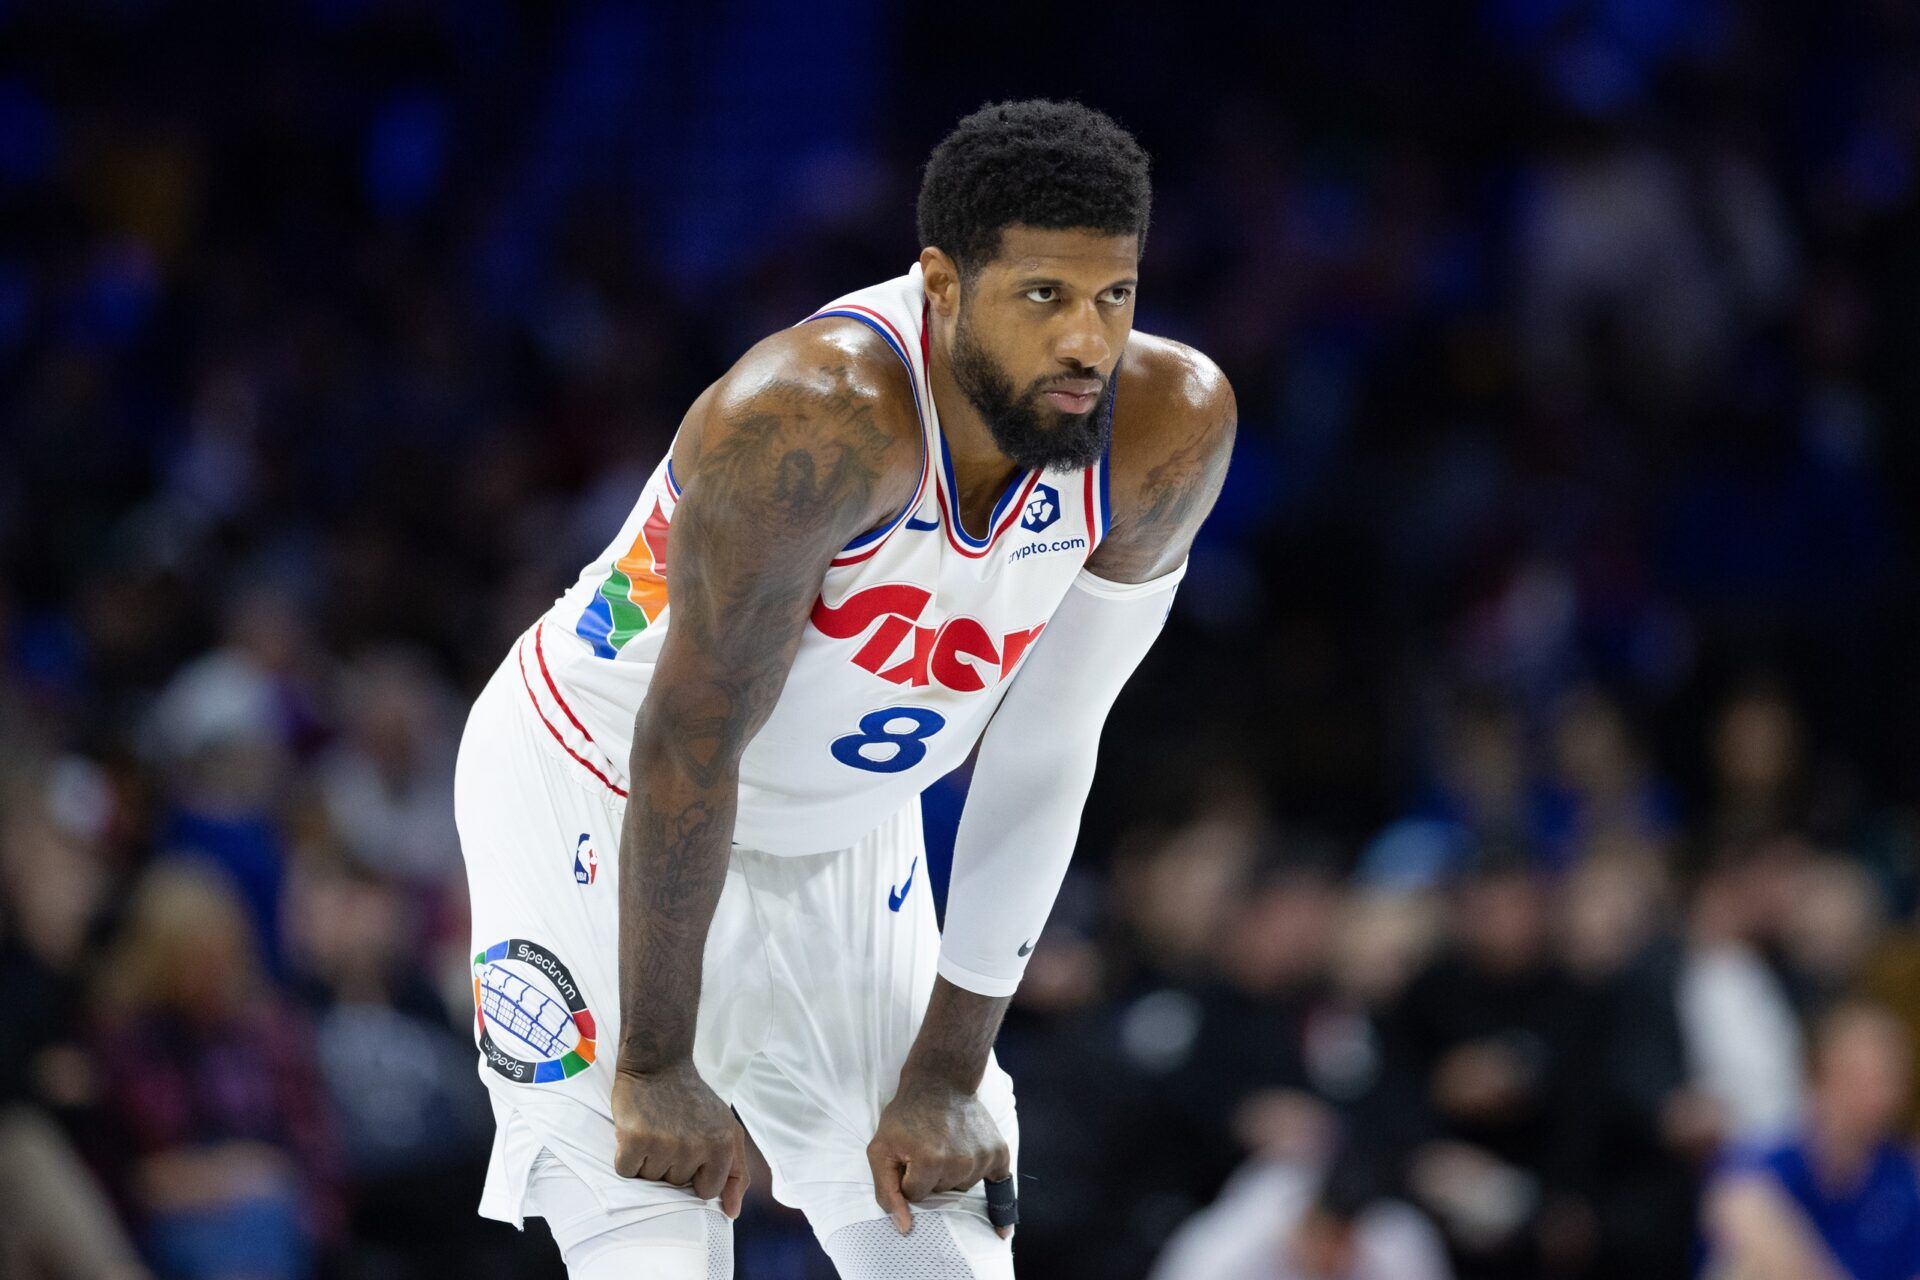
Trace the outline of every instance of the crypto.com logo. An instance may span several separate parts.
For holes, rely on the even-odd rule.
[[[1043,532],[1060,518],[1060,503],[1058,491],[1051,486],[1043,483],[1037,484],[1025,508],[1021,526],[1032,532]]]

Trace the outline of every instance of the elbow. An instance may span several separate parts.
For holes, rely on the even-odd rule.
[[[741,744],[736,745],[727,734],[701,731],[673,723],[670,718],[646,715],[644,709],[636,724],[629,755],[629,776],[639,786],[651,781],[683,779],[703,789],[737,781]]]
[[[740,757],[766,716],[755,712],[750,700],[721,680],[696,679],[663,683],[658,674],[637,715],[629,757],[630,777],[642,786],[652,779],[681,777],[703,788],[732,782],[737,776]]]
[[[658,776],[670,758],[666,736],[658,730],[652,719],[643,715],[636,722],[629,754],[629,777],[636,779]]]

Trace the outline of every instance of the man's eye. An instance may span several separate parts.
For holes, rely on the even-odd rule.
[[[1131,290],[1124,287],[1117,287],[1106,292],[1108,300],[1115,305],[1124,305],[1131,296]]]
[[[1029,300],[1038,303],[1046,303],[1055,300],[1054,296],[1056,291],[1050,286],[1038,286],[1025,291],[1024,296]]]

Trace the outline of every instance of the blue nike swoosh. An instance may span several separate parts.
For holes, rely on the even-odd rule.
[[[926,531],[935,530],[940,526],[937,519],[923,521],[910,516],[905,522],[905,527],[913,530]]]
[[[898,913],[906,897],[910,892],[917,866],[917,854],[910,865],[909,874],[903,886],[897,889],[890,889],[889,898],[889,910]]]

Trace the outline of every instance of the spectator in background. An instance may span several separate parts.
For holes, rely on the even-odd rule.
[[[411,1275],[471,1267],[482,1249],[470,1227],[492,1124],[484,1094],[474,1087],[472,1044],[455,1030],[418,947],[418,914],[400,882],[349,866],[307,869],[291,877],[287,929],[298,985],[313,1010],[316,1060],[338,1135],[351,1231],[366,1255]]]
[[[1803,734],[1798,711],[1781,690],[1769,684],[1756,684],[1733,695],[1721,708],[1713,725],[1708,750],[1713,790],[1710,809],[1702,825],[1711,847],[1750,845],[1787,832],[1804,830],[1811,810]]]
[[[1326,1168],[1268,1160],[1255,1161],[1238,1171],[1214,1204],[1194,1216],[1174,1236],[1152,1270],[1151,1280],[1453,1280],[1440,1234],[1416,1209],[1391,1195],[1378,1158],[1347,1151]]]
[[[133,895],[126,927],[102,972],[100,1029],[93,1046],[114,1150],[102,1153],[158,1272],[169,1280],[294,1280],[313,1275],[321,1244],[337,1230],[336,1155],[309,1025],[267,982],[243,907],[223,875],[198,863],[176,860],[149,869]]]
[[[1203,996],[1192,1061],[1176,1084],[1192,1092],[1196,1114],[1210,1113],[1224,1143],[1237,1139],[1238,1154],[1260,1149],[1257,1138],[1246,1130],[1244,1110],[1250,1099],[1271,1094],[1313,1096],[1318,1092],[1308,1057],[1308,1034],[1317,1014],[1329,1005],[1328,972],[1342,900],[1342,889],[1323,867],[1302,861],[1297,854],[1275,857],[1240,883],[1223,909],[1216,935],[1214,968],[1221,978]]]
[[[1911,920],[1880,938],[1860,968],[1852,994],[1885,1008],[1903,1023],[1910,1044],[1920,1045],[1920,927]],[[1909,1096],[1901,1128],[1909,1134],[1920,1134],[1920,1071],[1910,1075]]]
[[[90,1063],[78,1046],[84,1034],[79,1018],[87,951],[109,884],[93,843],[48,812],[39,788],[22,781],[0,812],[11,811],[0,829],[0,974],[5,974],[5,1016],[0,1018],[0,1220],[0,1276],[48,1276],[56,1280],[136,1280],[147,1275],[92,1172],[81,1161],[58,1119],[88,1106],[97,1091]],[[79,760],[64,760],[49,774],[86,769]]]
[[[1594,687],[1582,687],[1563,697],[1555,711],[1551,731],[1553,774],[1548,805],[1553,815],[1544,834],[1552,843],[1554,865],[1567,868],[1595,850],[1662,847],[1679,833],[1678,799],[1651,770],[1618,702]]]
[[[1713,1256],[1708,1275],[1734,1280],[1910,1280],[1920,1272],[1920,1169],[1897,1141],[1912,1069],[1912,1046],[1898,1020],[1880,1006],[1856,1003],[1839,1006],[1822,1020],[1815,1035],[1807,1124],[1785,1144],[1739,1152],[1710,1187],[1705,1214]]]
[[[1458,945],[1438,957],[1409,985],[1392,1020],[1387,1056],[1390,1068],[1409,1077],[1400,1091],[1425,1102],[1429,1135],[1414,1159],[1413,1183],[1418,1199],[1446,1225],[1462,1275],[1536,1280],[1543,1275],[1578,1274],[1591,1248],[1591,1211],[1586,1201],[1596,1117],[1591,1109],[1599,1027],[1593,1000],[1574,982],[1552,950],[1546,888],[1536,873],[1516,861],[1490,861],[1475,869],[1457,889],[1451,925]]]
[[[1777,945],[1795,1003],[1805,1017],[1820,1013],[1850,991],[1887,923],[1883,894],[1871,873],[1856,860],[1823,851],[1808,857],[1793,869],[1785,891],[1788,895],[1781,905]]]
[[[452,767],[457,739],[448,713],[453,695],[422,654],[390,648],[370,654],[348,668],[341,681],[343,734],[319,765],[318,778],[327,818],[348,853],[365,869],[427,886],[463,874],[452,804]]]
[[[1641,848],[1592,854],[1559,887],[1560,950],[1571,974],[1596,1004],[1603,1029],[1594,1071],[1596,1089],[1580,1103],[1594,1114],[1593,1189],[1596,1223],[1594,1274],[1649,1280],[1689,1280],[1693,1272],[1688,1252],[1676,1244],[1694,1237],[1699,1172],[1718,1149],[1723,1121],[1720,1107],[1692,1082],[1677,1002],[1681,955],[1669,880],[1658,851]]]
[[[1361,875],[1371,883],[1409,888],[1436,887],[1464,870],[1477,849],[1488,847],[1538,849],[1541,827],[1546,818],[1543,793],[1532,776],[1522,720],[1516,709],[1496,695],[1482,691],[1451,692],[1428,759],[1430,775],[1411,810],[1379,833],[1362,856]]]
[[[1021,1078],[1024,1096],[1020,1141],[1023,1219],[1017,1235],[1021,1268],[1037,1275],[1126,1274],[1172,1226],[1149,1201],[1169,1188],[1137,1151],[1128,1134],[1171,1131],[1154,1125],[1161,1113],[1156,1077],[1149,1078],[1123,1050],[1110,992],[1111,966],[1096,937],[1104,884],[1071,871],[995,1043],[999,1061]],[[1183,1188],[1178,1204],[1165,1218],[1175,1218],[1190,1206]]]
[[[1690,1080],[1721,1110],[1721,1132],[1728,1141],[1750,1144],[1777,1140],[1797,1123],[1803,1090],[1801,1023],[1786,990],[1760,950],[1763,883],[1753,864],[1724,861],[1703,874],[1695,885],[1687,917],[1685,950],[1678,979],[1677,1003]]]
[[[279,814],[298,752],[317,735],[319,714],[311,683],[303,620],[295,602],[279,592],[259,590],[248,593],[229,613],[224,643],[181,668],[158,697],[147,724],[147,745],[168,785],[169,808],[159,827],[162,847],[212,861],[229,876],[251,918],[270,968],[280,965],[279,910],[288,841]]]
[[[1128,1224],[1149,1253],[1182,1218],[1212,1197],[1243,1154],[1233,1142],[1229,1121],[1235,1099],[1222,1096],[1200,1045],[1209,998],[1216,993],[1221,922],[1231,914],[1234,897],[1271,836],[1268,817],[1255,796],[1235,785],[1206,795],[1186,819],[1169,829],[1141,834],[1120,853],[1112,898],[1118,925],[1116,954],[1131,964],[1113,966],[1114,1007],[1108,1016],[1107,1046],[1116,1076],[1132,1087],[1130,1123],[1137,1131],[1181,1133],[1185,1139],[1158,1148],[1153,1171],[1131,1165],[1113,1175],[1123,1202],[1131,1194],[1152,1192],[1138,1219]]]

